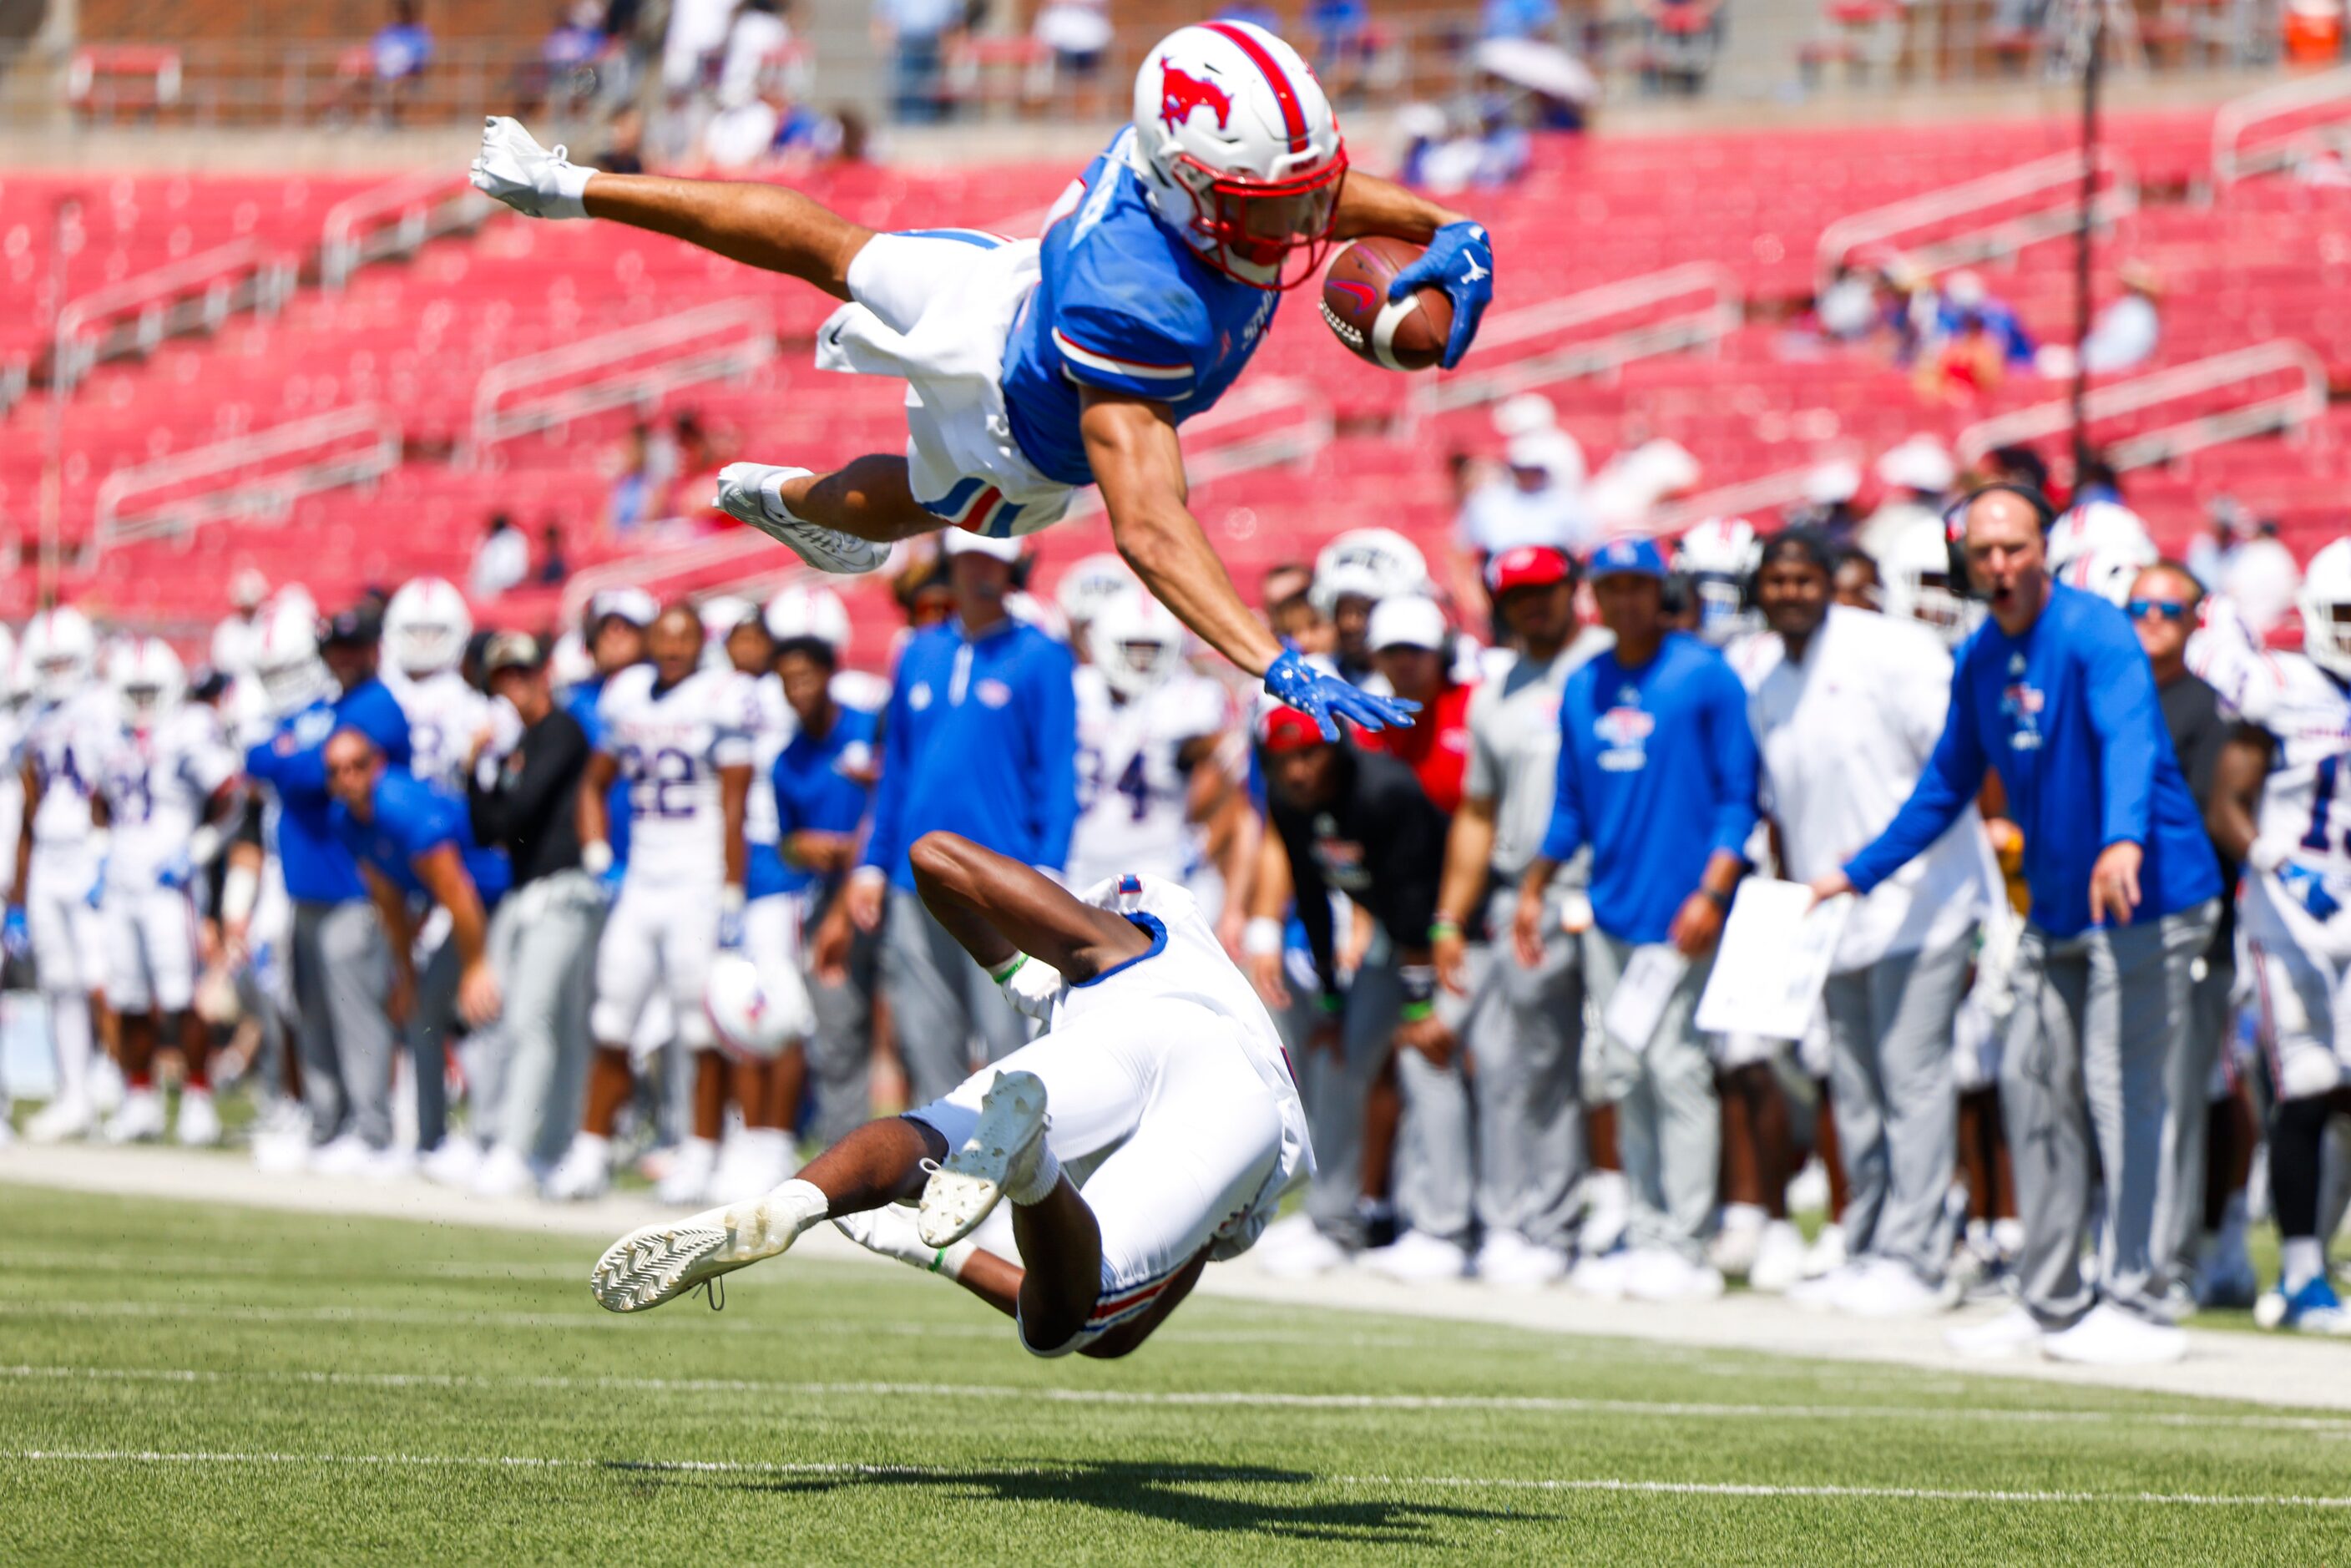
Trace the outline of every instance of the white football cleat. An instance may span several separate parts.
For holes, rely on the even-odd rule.
[[[1566,1278],[1569,1261],[1561,1250],[1541,1245],[1513,1230],[1495,1229],[1488,1233],[1475,1258],[1475,1274],[1482,1282],[1503,1287],[1532,1287],[1551,1284]]]
[[[173,1137],[182,1146],[203,1147],[217,1145],[221,1140],[223,1129],[214,1097],[209,1092],[183,1088],[173,1126]]]
[[[589,177],[599,171],[570,164],[565,146],[546,149],[516,119],[492,116],[486,120],[479,153],[469,167],[469,180],[475,188],[526,215],[545,218],[585,218],[582,196]]]
[[[104,1124],[101,1134],[105,1142],[117,1145],[151,1141],[160,1138],[167,1128],[165,1108],[161,1093],[152,1087],[133,1090],[128,1093],[121,1106]]]
[[[338,1177],[358,1176],[369,1170],[377,1155],[355,1132],[347,1132],[309,1152],[308,1168],[315,1175]]]
[[[684,1220],[657,1222],[631,1233],[608,1249],[591,1271],[591,1290],[600,1304],[615,1312],[640,1312],[663,1303],[731,1271],[786,1251],[805,1227],[819,1218],[790,1203],[790,1185],[745,1203],[705,1211]],[[714,1308],[724,1301],[714,1290]]]
[[[91,1130],[96,1119],[95,1110],[87,1099],[78,1098],[54,1100],[30,1119],[25,1128],[27,1141],[36,1144],[52,1144],[80,1136]]]
[[[738,461],[720,469],[714,504],[730,516],[787,546],[815,570],[837,575],[870,572],[887,563],[891,547],[797,518],[781,501],[778,486],[782,481],[808,476],[812,470]]]
[[[474,1197],[494,1199],[519,1197],[529,1193],[533,1186],[533,1176],[528,1158],[517,1151],[502,1145],[493,1147],[481,1158],[468,1188]]]
[[[1746,1274],[1748,1288],[1758,1292],[1782,1293],[1804,1279],[1807,1248],[1800,1231],[1786,1219],[1779,1219],[1764,1224]]]
[[[2040,1342],[2041,1352],[2047,1359],[2085,1364],[2127,1366],[2165,1364],[2183,1359],[2189,1348],[2188,1333],[2175,1326],[2141,1318],[2102,1301],[2067,1329],[2045,1335]]]
[[[1470,1257],[1462,1246],[1425,1232],[1408,1229],[1393,1243],[1359,1253],[1357,1261],[1367,1270],[1401,1282],[1413,1283],[1461,1280],[1469,1273]]]
[[[1948,1281],[1940,1286],[1928,1284],[1910,1266],[1892,1258],[1870,1258],[1826,1278],[1844,1281],[1833,1301],[1837,1309],[1855,1317],[1879,1319],[1919,1316],[1944,1312],[1957,1303],[1959,1292],[1955,1283]]]
[[[1688,1260],[1680,1253],[1666,1248],[1644,1248],[1633,1251],[1624,1277],[1624,1293],[1631,1299],[1656,1302],[1670,1302],[1715,1299],[1724,1294],[1725,1283],[1720,1272],[1708,1264]]]
[[[1626,1293],[1628,1278],[1635,1261],[1635,1253],[1630,1249],[1619,1248],[1614,1250],[1588,1255],[1579,1260],[1568,1274],[1568,1285],[1579,1293],[1601,1300],[1614,1301],[1623,1299]]]
[[[437,1146],[418,1159],[418,1173],[435,1185],[462,1188],[470,1186],[481,1163],[481,1150],[469,1135],[451,1133],[445,1135]]]
[[[1944,1336],[1946,1344],[1953,1353],[1989,1359],[2022,1355],[2038,1346],[2045,1336],[2039,1323],[2022,1305],[2015,1305],[1985,1322],[1950,1329]]]
[[[1350,1254],[1343,1246],[1321,1231],[1302,1211],[1277,1221],[1266,1230],[1249,1254],[1262,1272],[1277,1278],[1310,1278],[1345,1267]]]
[[[967,1140],[931,1174],[921,1198],[918,1228],[923,1241],[935,1248],[947,1247],[971,1234],[995,1208],[1008,1188],[1025,1188],[1034,1178],[1048,1124],[1045,1085],[1035,1075],[1024,1071],[998,1072],[982,1100],[978,1121]]]
[[[584,1201],[601,1197],[611,1186],[610,1142],[604,1137],[579,1132],[544,1183],[544,1196],[553,1201]]]

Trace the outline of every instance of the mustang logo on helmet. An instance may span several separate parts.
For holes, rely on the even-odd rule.
[[[1162,97],[1161,120],[1171,128],[1187,121],[1194,110],[1204,107],[1213,110],[1218,130],[1228,129],[1232,102],[1231,94],[1212,82],[1201,79],[1170,64],[1162,57]]]

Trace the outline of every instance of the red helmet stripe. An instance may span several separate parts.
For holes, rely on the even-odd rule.
[[[1282,114],[1291,152],[1306,152],[1310,144],[1306,119],[1298,96],[1277,60],[1247,29],[1230,23],[1212,21],[1200,25],[1232,43],[1242,51],[1259,70],[1271,88]]]

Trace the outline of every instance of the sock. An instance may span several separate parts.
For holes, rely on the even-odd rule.
[[[1019,1207],[1043,1202],[1056,1187],[1061,1176],[1061,1162],[1041,1136],[1030,1178],[1018,1188],[1007,1184],[1005,1197]]]
[[[2324,1246],[2316,1237],[2286,1238],[2282,1243],[2282,1292],[2290,1297],[2325,1271]]]
[[[89,1095],[89,1065],[92,1048],[92,1026],[87,998],[78,993],[53,994],[48,998],[60,1102],[86,1103]]]
[[[827,1218],[831,1200],[820,1188],[797,1176],[779,1185],[759,1200],[764,1227],[772,1234],[789,1240]]]

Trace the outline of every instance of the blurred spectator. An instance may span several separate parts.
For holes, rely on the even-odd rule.
[[[1413,104],[1399,112],[1397,125],[1406,140],[1397,177],[1405,183],[1442,194],[1474,186],[1496,187],[1510,183],[1523,172],[1531,152],[1527,133],[1510,119],[1510,99],[1498,95],[1482,95],[1473,103],[1474,120],[1457,132],[1451,116],[1431,104]]]
[[[1719,53],[1723,34],[1722,12],[1717,0],[1646,0],[1643,15],[1647,47],[1644,74],[1645,84],[1652,89],[1693,96],[1701,90]]]
[[[651,427],[641,422],[632,425],[619,454],[620,469],[611,482],[607,498],[605,522],[609,534],[623,538],[657,517],[661,487],[654,475]]]
[[[470,572],[470,592],[476,600],[494,600],[525,580],[529,573],[529,554],[527,539],[506,513],[494,514],[482,544],[477,549]]]
[[[1301,27],[1306,35],[1307,53],[1320,77],[1328,84],[1334,100],[1344,104],[1360,101],[1365,75],[1376,46],[1367,0],[1309,0],[1301,16]]]
[[[1456,520],[1452,587],[1457,603],[1476,604],[1482,592],[1481,578],[1488,559],[1520,546],[1545,546],[1581,556],[1594,540],[1597,533],[1582,504],[1583,455],[1573,437],[1559,430],[1528,432],[1513,439],[1506,451],[1507,472],[1469,494]]]
[[[904,123],[930,123],[944,118],[947,110],[941,93],[942,66],[946,46],[961,29],[964,11],[956,0],[874,0],[873,28],[877,43],[891,50],[893,60],[892,106],[894,118]]]
[[[1329,622],[1319,612],[1311,597],[1311,570],[1298,563],[1285,563],[1267,570],[1261,583],[1261,601],[1269,625],[1277,635],[1296,644],[1304,653],[1327,655],[1334,646],[1333,631]]]
[[[1253,0],[1229,0],[1217,8],[1215,15],[1217,19],[1246,23],[1279,36],[1284,31],[1281,18],[1271,7]]]
[[[1644,528],[1652,511],[1664,502],[1694,490],[1702,474],[1698,462],[1684,446],[1660,436],[1611,457],[1587,487],[1583,497],[1592,528],[1604,538]]]
[[[2049,475],[2047,462],[2033,449],[2026,445],[2013,444],[1992,449],[1980,462],[1984,481],[2010,483],[2044,494],[2048,491]]]
[[[1903,533],[1922,519],[1939,523],[1947,497],[1957,478],[1956,465],[1949,451],[1933,436],[1917,434],[1883,454],[1876,465],[1876,476],[1886,488],[1887,496],[1862,526],[1855,541],[1870,555],[1882,562]]]
[[[2152,358],[2159,345],[2161,282],[2153,270],[2140,262],[2125,263],[2118,275],[2124,293],[2101,311],[2080,349],[2080,368],[2090,374],[2108,374],[2134,367]]]
[[[2036,348],[2011,305],[1991,294],[1980,275],[1962,269],[1950,274],[1944,283],[1938,325],[1947,335],[1970,329],[1980,332],[1996,350],[2001,362],[2007,367],[2022,370],[2031,367]]]
[[[1032,36],[1051,52],[1056,73],[1062,78],[1077,81],[1085,81],[1099,72],[1113,34],[1106,0],[1049,0],[1037,10]]]
[[[1862,522],[1855,502],[1862,479],[1857,465],[1842,459],[1819,464],[1805,478],[1803,501],[1787,511],[1789,525],[1808,527],[1825,537],[1841,549],[1851,544]]]
[[[550,519],[542,526],[541,559],[535,574],[535,580],[542,586],[559,586],[569,579],[569,568],[566,555],[562,531],[559,524]]]
[[[683,99],[706,85],[716,59],[726,44],[737,0],[671,0],[663,51],[662,75],[664,90],[674,99]]]
[[[1883,586],[1877,563],[1870,555],[1856,547],[1847,547],[1839,558],[1833,582],[1834,602],[1845,607],[1876,612],[1883,610]]]
[[[642,154],[644,131],[643,113],[631,105],[614,112],[608,125],[604,149],[594,161],[593,166],[601,171],[613,173],[642,173],[646,170]]]
[[[254,652],[261,632],[261,611],[268,597],[268,581],[257,569],[248,566],[238,569],[231,580],[228,591],[233,612],[217,623],[211,638],[209,658],[213,669],[232,677],[242,676],[252,668]]]
[[[1456,682],[1449,660],[1451,638],[1442,610],[1432,598],[1410,593],[1383,601],[1372,612],[1366,638],[1374,666],[1395,695],[1420,706],[1414,724],[1361,736],[1364,747],[1397,757],[1411,766],[1432,803],[1449,817],[1459,804],[1468,754],[1467,713],[1474,687]]]
[[[346,109],[354,114],[371,108],[388,123],[398,123],[402,103],[433,58],[434,47],[431,33],[422,25],[414,0],[392,0],[390,21],[373,34],[363,50],[347,52],[340,68],[341,95]]]
[[[558,9],[551,30],[542,41],[536,67],[537,89],[524,96],[543,102],[553,114],[569,117],[597,91],[596,63],[605,48],[603,5],[597,0],[573,0]]]
[[[1484,0],[1480,14],[1479,35],[1485,38],[1529,38],[1548,37],[1560,20],[1556,0]]]
[[[2219,587],[2225,593],[2257,637],[2264,637],[2283,620],[2294,602],[2303,577],[2291,551],[2277,537],[2276,522],[2265,519],[2252,522],[2251,536],[2237,542],[2227,555]]]
[[[727,29],[716,91],[721,104],[747,102],[760,96],[783,62],[777,58],[792,42],[792,29],[783,16],[781,0],[741,0]]]
[[[2126,507],[2121,487],[2119,471],[2101,454],[2094,454],[2079,464],[2068,509],[2078,509],[2095,502],[2105,501]]]

